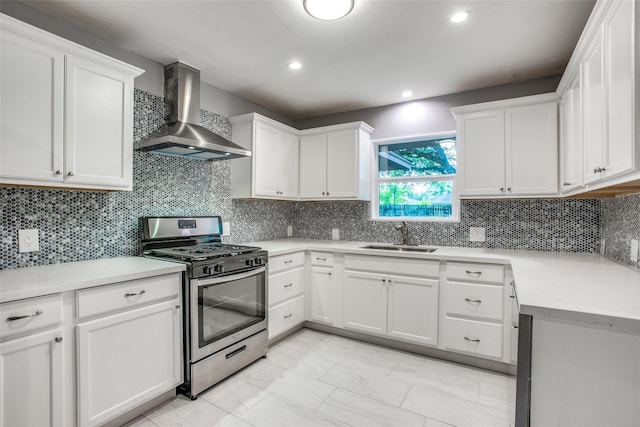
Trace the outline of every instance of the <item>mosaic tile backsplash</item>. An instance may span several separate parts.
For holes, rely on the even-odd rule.
[[[0,188],[0,269],[14,268],[128,255],[139,255],[140,251],[140,217],[154,215],[220,215],[231,224],[231,236],[223,238],[229,243],[286,238],[287,225],[294,225],[294,237],[330,239],[332,228],[340,228],[341,240],[374,241],[392,243],[400,243],[400,234],[393,229],[394,222],[369,220],[369,202],[287,202],[256,200],[232,200],[230,194],[230,160],[209,162],[138,152],[134,152],[134,188],[132,192],[99,193],[93,192],[14,188]],[[640,194],[607,200],[517,200],[463,201],[461,208],[461,221],[457,223],[413,222],[409,224],[411,243],[437,245],[580,252],[598,252],[600,238],[606,238],[606,255],[621,260],[628,259],[629,240],[640,236],[638,221]],[[134,116],[134,139],[138,140],[165,123],[165,104],[164,99],[136,89]],[[40,251],[20,254],[17,250],[18,229],[39,228]],[[231,123],[225,117],[204,111],[201,118],[203,126],[228,138],[231,133]],[[468,242],[468,231],[471,226],[487,227],[487,240],[484,244]]]
[[[461,219],[459,223],[438,222],[408,222],[410,244],[530,250],[577,252],[595,252],[599,251],[601,206],[599,199],[579,200],[506,200],[462,201],[461,206]],[[370,220],[370,207],[368,202],[346,202],[308,202],[295,204],[294,228],[296,237],[331,239],[331,228],[340,228],[340,240],[369,241],[398,243],[402,241],[400,232],[394,229],[395,222]],[[486,242],[469,242],[469,227],[486,227]]]
[[[640,271],[640,262],[636,262],[630,261],[630,251],[632,239],[640,240],[640,194],[633,194],[606,199],[601,202],[603,206],[602,237],[605,241],[605,255],[610,258],[618,261]]]

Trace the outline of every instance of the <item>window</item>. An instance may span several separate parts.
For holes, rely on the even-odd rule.
[[[377,169],[376,196],[372,205],[374,219],[416,219],[440,221],[458,220],[459,202],[455,196],[456,156],[456,143],[455,134],[448,134],[390,141],[379,141],[375,144]]]

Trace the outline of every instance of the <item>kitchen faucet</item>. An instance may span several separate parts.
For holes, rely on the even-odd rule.
[[[406,222],[403,221],[401,224],[397,224],[394,228],[400,231],[402,235],[402,245],[409,245],[408,227]]]

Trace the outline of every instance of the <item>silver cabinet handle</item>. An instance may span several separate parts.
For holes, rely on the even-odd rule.
[[[465,301],[469,303],[475,303],[480,304],[482,301],[478,299],[473,299],[465,298]]]
[[[146,291],[144,290],[139,291],[141,292],[133,293],[126,293],[124,296],[125,298],[130,297],[142,295],[146,293]]]
[[[504,187],[500,187],[500,191],[503,192],[504,192]]]
[[[466,270],[465,273],[469,275],[470,275],[475,278],[479,278],[482,274],[482,272],[480,271],[472,271]]]
[[[513,327],[515,329],[519,329],[519,325],[514,324]]]
[[[63,338],[61,337],[57,337],[53,340],[57,343],[59,343],[63,341]]]
[[[510,295],[509,297],[512,299],[516,298],[515,297],[515,295]]]
[[[323,262],[327,261],[327,258],[325,257],[316,257],[317,262],[318,261],[322,261]]]
[[[328,272],[328,275],[331,276],[332,276],[332,272]]]
[[[292,317],[292,313],[288,313],[290,314],[284,315],[284,319],[287,319]]]
[[[331,193],[327,192],[326,195],[329,196],[330,194]]]
[[[508,191],[510,192],[511,191],[511,187],[508,187],[507,190]]]
[[[55,173],[57,175],[61,175],[62,173],[62,171],[60,170],[56,170]]]
[[[42,310],[38,310],[30,314],[18,316],[12,316],[7,318],[6,320],[9,321],[15,321],[26,318],[35,317],[43,314],[43,312]]]
[[[383,284],[386,284],[386,279],[382,279]]]
[[[289,264],[293,262],[293,260],[288,260],[284,261],[284,264]]]
[[[74,176],[74,172],[72,171],[71,171],[66,174],[69,176]]]
[[[292,287],[293,283],[288,283],[290,284],[286,284],[285,283],[284,288],[287,288]]]
[[[469,338],[465,336],[464,338],[466,341],[478,343],[480,342],[480,339],[475,339]]]
[[[564,182],[563,185],[565,186],[569,186],[574,184],[571,182]]]
[[[324,196],[327,194],[323,191],[322,194]]]

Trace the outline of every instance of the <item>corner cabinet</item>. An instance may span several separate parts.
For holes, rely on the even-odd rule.
[[[457,119],[458,163],[458,176],[461,198],[485,197],[541,197],[558,195],[558,118],[556,94],[540,95],[453,108],[451,110]]]
[[[311,200],[341,199],[360,200],[370,200],[370,175],[371,153],[370,135],[374,130],[362,121],[345,124],[303,131],[300,140],[300,199]]]
[[[0,39],[2,55],[0,81],[2,95],[0,109],[0,184],[105,190],[132,190],[133,126],[133,80],[142,70],[73,43],[5,15],[0,15]]]
[[[273,120],[255,113],[234,117],[230,119],[233,126],[233,141],[252,152],[252,156],[248,158],[235,159],[232,163],[231,192],[233,198],[266,198],[292,200],[298,199],[298,166],[299,146],[297,130]]]

